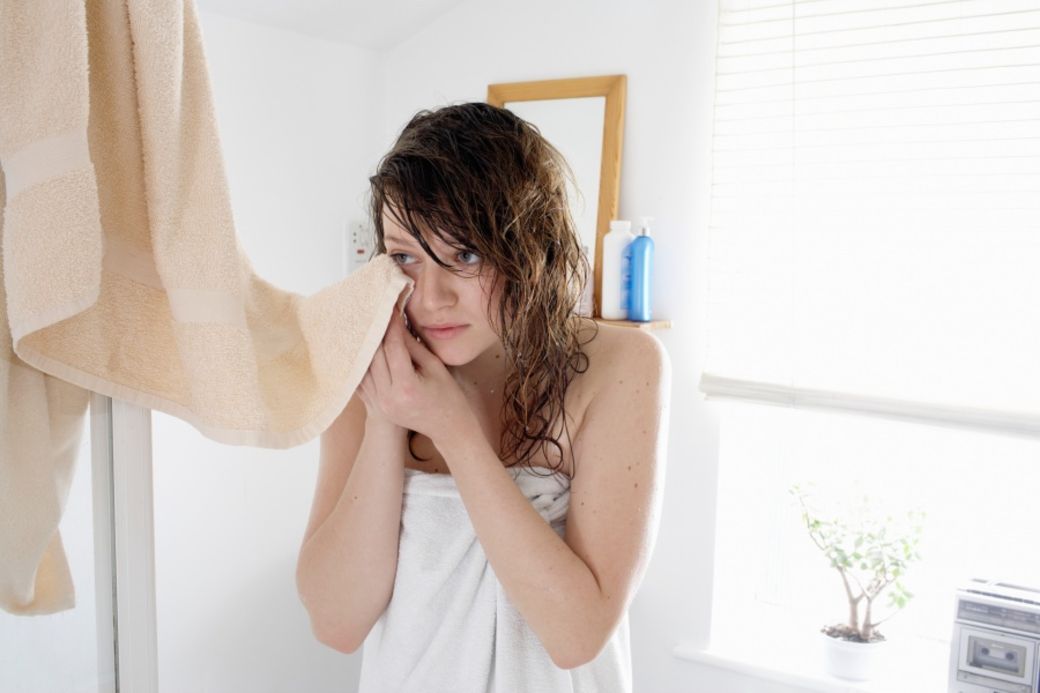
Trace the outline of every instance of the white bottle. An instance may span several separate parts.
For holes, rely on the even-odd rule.
[[[610,231],[603,238],[601,301],[601,317],[610,320],[626,320],[630,270],[628,246],[636,238],[631,232],[631,222],[623,220],[611,220]]]

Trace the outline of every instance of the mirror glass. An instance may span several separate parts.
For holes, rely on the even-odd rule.
[[[569,181],[567,193],[572,214],[581,243],[586,246],[590,266],[594,267],[597,226],[597,220],[606,96],[506,102],[504,107],[536,126],[544,137],[560,151],[572,170],[577,190]]]

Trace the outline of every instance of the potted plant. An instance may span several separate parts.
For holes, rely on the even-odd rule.
[[[908,511],[906,526],[898,526],[890,514],[881,520],[871,516],[869,498],[865,497],[852,522],[840,518],[824,519],[808,507],[805,493],[797,483],[790,490],[801,506],[802,517],[810,537],[841,577],[848,600],[848,615],[846,621],[821,628],[827,672],[839,677],[854,680],[866,680],[872,677],[887,639],[876,627],[899,612],[913,596],[900,581],[909,565],[920,558],[918,548],[925,512]],[[895,607],[891,614],[879,620],[874,617],[875,602],[887,589],[888,607]]]

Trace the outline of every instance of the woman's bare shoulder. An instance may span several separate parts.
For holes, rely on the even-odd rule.
[[[581,387],[581,416],[574,430],[574,453],[577,458],[590,441],[589,436],[597,437],[623,418],[632,405],[630,394],[637,397],[639,392],[655,391],[666,394],[670,375],[670,362],[662,343],[654,334],[640,329],[600,323],[595,338],[582,347],[589,359],[589,367],[583,376],[585,380]]]
[[[588,367],[574,383],[575,387],[569,390],[567,412],[575,426],[572,430],[577,437],[584,428],[589,415],[595,408],[594,403],[610,392],[610,388],[623,385],[626,379],[637,378],[653,379],[658,375],[668,378],[656,364],[660,364],[662,358],[667,362],[667,355],[657,337],[650,333],[639,329],[597,322],[593,327],[585,326],[581,335],[582,348],[588,359]],[[593,332],[595,336],[590,340],[588,335]]]
[[[585,385],[586,395],[590,401],[605,388],[628,376],[646,373],[647,367],[667,357],[661,344],[657,337],[651,333],[637,328],[618,326],[599,322],[596,337],[583,347],[590,361]]]

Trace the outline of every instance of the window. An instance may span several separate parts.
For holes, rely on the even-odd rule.
[[[919,562],[903,581],[915,596],[904,611],[880,628],[887,636],[914,635],[942,643],[952,632],[953,586],[966,577],[999,578],[1040,588],[1040,558],[1034,549],[1035,499],[1040,486],[1040,5],[1032,0],[720,0],[709,256],[708,354],[699,388],[719,404],[722,425],[714,625],[746,632],[765,622],[817,629],[846,615],[841,580],[810,541],[786,489],[794,482],[817,481],[833,503],[863,491],[896,513],[918,507],[928,513]]]
[[[915,595],[906,608],[879,628],[890,638],[920,637],[948,642],[953,627],[954,589],[971,577],[1007,579],[1011,583],[1040,586],[1040,556],[1035,549],[1035,506],[1040,483],[1040,441],[1030,437],[997,434],[964,428],[897,422],[886,418],[743,403],[722,404],[717,542],[715,593],[716,619],[721,629],[744,629],[772,613],[811,632],[823,625],[844,620],[846,600],[840,578],[809,539],[795,502],[785,491],[795,482],[815,481],[821,501],[832,491],[831,506],[868,494],[877,511],[896,515],[908,508],[924,508],[928,513],[921,542],[922,561],[912,565],[904,583]],[[891,613],[884,598],[874,608],[875,619]]]

